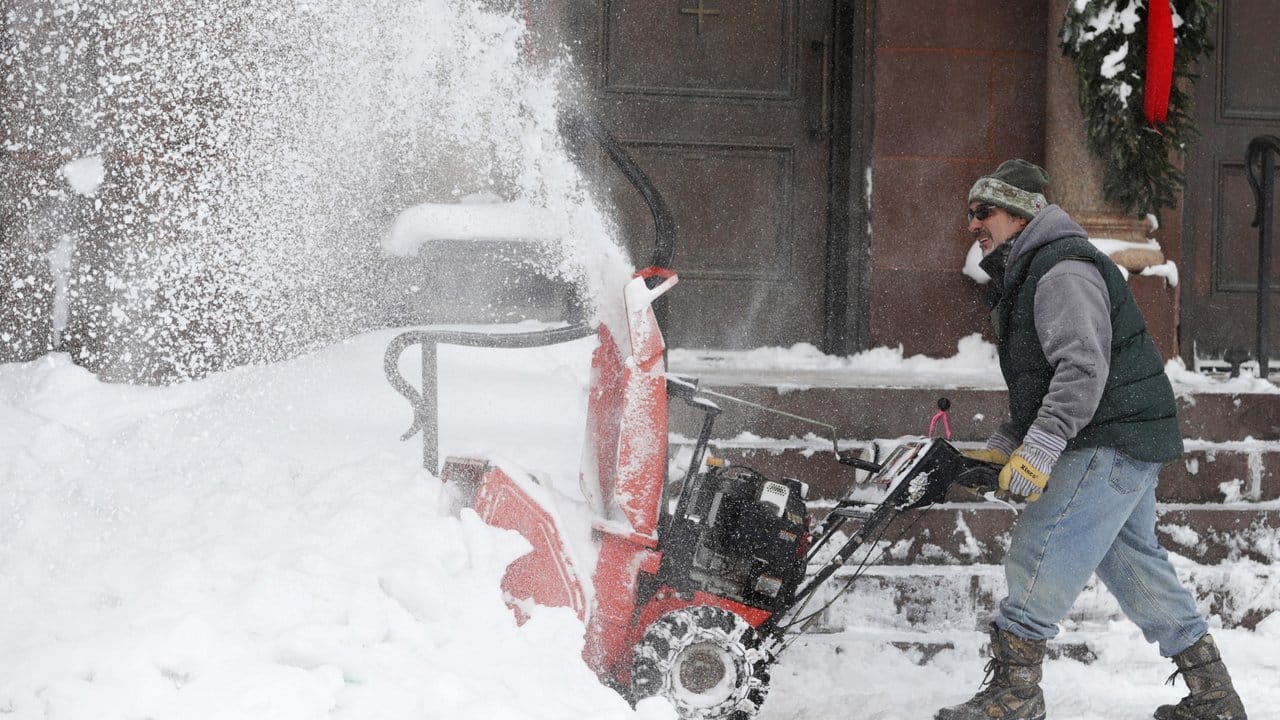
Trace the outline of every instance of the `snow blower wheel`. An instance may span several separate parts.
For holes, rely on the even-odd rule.
[[[666,697],[683,720],[749,720],[755,717],[768,691],[768,664],[765,653],[759,649],[759,635],[742,617],[722,608],[710,606],[694,606],[671,611],[649,626],[635,650],[631,692],[636,700],[654,696]]]

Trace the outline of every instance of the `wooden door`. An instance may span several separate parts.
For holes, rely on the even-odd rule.
[[[579,14],[573,24],[579,63],[588,67],[602,118],[663,195],[675,218],[677,237],[673,264],[682,282],[666,296],[666,335],[670,346],[728,349],[807,342],[822,346],[826,305],[824,260],[828,241],[829,162],[832,114],[832,3],[789,0],[606,0]],[[654,251],[653,222],[643,201],[614,168],[602,168],[621,229],[635,262],[643,266]]]
[[[1184,279],[1180,339],[1183,356],[1219,359],[1229,350],[1239,349],[1254,353],[1257,333],[1258,229],[1251,226],[1257,204],[1246,175],[1245,156],[1249,140],[1263,134],[1280,135],[1280,66],[1276,62],[1280,32],[1280,4],[1272,0],[1226,0],[1219,5],[1214,55],[1203,64],[1195,92],[1195,121],[1203,136],[1187,153],[1183,235],[1184,265],[1191,277]],[[1280,262],[1273,262],[1270,357],[1280,357],[1280,308],[1275,303],[1280,296]]]

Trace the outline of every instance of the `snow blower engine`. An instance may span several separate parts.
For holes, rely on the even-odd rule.
[[[729,467],[713,459],[713,464],[699,480],[695,497],[682,497],[676,508],[687,507],[688,512],[668,517],[666,530],[660,530],[665,560],[656,582],[686,592],[697,589],[749,605],[773,610],[794,593],[805,573],[803,561],[810,541],[809,517],[804,499],[808,489],[796,479],[771,480],[748,467]]]
[[[808,484],[792,478],[771,479],[748,467],[730,465],[706,454],[711,425],[719,411],[705,396],[733,400],[724,394],[698,390],[686,380],[668,377],[668,393],[704,410],[704,425],[679,492],[660,525],[658,549],[662,558],[654,575],[639,574],[636,599],[642,624],[653,614],[645,609],[658,604],[666,612],[649,623],[634,646],[629,690],[636,699],[655,694],[669,699],[683,718],[725,718],[747,720],[756,714],[768,690],[770,664],[866,571],[893,521],[903,513],[943,501],[952,485],[960,485],[979,492],[995,488],[998,466],[967,458],[942,438],[905,439],[879,464],[832,446],[838,463],[872,473],[866,484],[855,484],[814,529],[807,504]],[[868,485],[884,494],[877,502],[852,498],[860,487],[866,496]],[[844,567],[843,585],[833,592],[819,592]]]

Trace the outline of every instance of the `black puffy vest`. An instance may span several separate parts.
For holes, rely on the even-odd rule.
[[[1040,344],[1034,324],[1034,296],[1039,279],[1060,260],[1075,259],[1092,261],[1100,270],[1109,294],[1112,330],[1110,373],[1093,419],[1067,444],[1067,450],[1084,447],[1112,447],[1136,459],[1151,462],[1168,462],[1182,457],[1183,445],[1176,415],[1176,402],[1160,356],[1125,278],[1114,263],[1083,237],[1066,237],[1046,244],[1006,270],[1004,292],[993,314],[1001,369],[1009,389],[1011,419],[1021,436],[1032,426],[1054,374]]]

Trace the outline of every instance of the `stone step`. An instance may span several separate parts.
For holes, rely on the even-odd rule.
[[[978,564],[966,566],[870,566],[856,577],[853,567],[842,568],[819,592],[810,605],[815,609],[825,607],[806,630],[817,633],[839,632],[847,628],[874,629],[880,632],[908,632],[925,629],[934,634],[980,630],[994,613],[1005,591],[1004,571],[999,565]],[[1251,628],[1280,608],[1277,573],[1268,568],[1241,569],[1229,566],[1200,566],[1180,561],[1175,566],[1184,585],[1192,592],[1201,611],[1224,626]],[[1124,618],[1113,596],[1093,577],[1075,602],[1062,624],[1064,630],[1075,631],[1102,628]]]
[[[999,564],[1003,559],[1016,515],[1013,508],[997,503],[949,503],[903,513],[885,528],[882,542],[871,561],[881,565],[968,565],[976,563]],[[1157,511],[1157,534],[1163,547],[1185,560],[1204,565],[1239,563],[1274,564],[1280,557],[1280,508],[1227,505],[1212,507],[1184,505],[1161,505]],[[821,516],[822,508],[814,508],[816,516]]]
[[[701,387],[772,409],[815,420],[834,427],[836,437],[864,440],[926,434],[940,396],[951,400],[949,416],[954,439],[961,441],[985,441],[1007,416],[1007,399],[1004,390],[963,388],[824,387],[789,388],[747,384],[747,378],[714,376],[700,378]],[[1280,393],[1187,393],[1178,397],[1182,436],[1199,442],[1280,441]],[[715,399],[723,411],[716,423],[714,438],[734,438],[744,432],[767,438],[803,437],[809,432],[825,438],[832,433],[822,428],[725,399]],[[691,437],[697,437],[701,416],[677,402],[672,404],[671,431]]]
[[[1280,562],[1280,393],[1183,393],[1177,399],[1187,455],[1163,469],[1156,496],[1160,503],[1157,533],[1204,612],[1217,616],[1225,627],[1252,627],[1280,607],[1280,583],[1273,568]],[[702,387],[776,410],[819,421],[824,427],[717,397],[721,410],[712,435],[712,453],[774,477],[794,477],[810,484],[810,506],[819,520],[838,498],[848,495],[873,503],[883,496],[882,490],[857,483],[859,473],[837,463],[831,450],[833,436],[843,449],[863,450],[865,457],[886,438],[926,435],[940,396],[949,398],[952,441],[962,449],[979,447],[1006,415],[1004,390],[972,388],[815,386],[804,382],[755,384],[731,374],[727,377],[703,377]],[[953,501],[900,516],[868,555],[856,554],[853,562],[867,561],[864,575],[814,619],[814,630],[835,632],[854,626],[905,633],[951,627],[972,634],[991,615],[1004,590],[1002,563],[1015,514],[1010,506],[952,496]],[[1102,627],[1123,617],[1113,599],[1094,579],[1063,624],[1075,627]],[[682,474],[702,417],[674,402],[671,415],[673,476]],[[829,592],[848,583],[854,568],[846,566],[823,590]],[[1064,648],[1065,652],[1087,652],[1087,648]],[[830,597],[815,598],[817,609]]]
[[[1159,504],[1157,532],[1163,546],[1174,553],[1200,564],[1246,561],[1268,564],[1280,562],[1280,450],[1203,448],[1189,453],[1187,460],[1166,467],[1157,490]],[[942,564],[997,563],[1002,560],[1016,512],[1008,505],[972,499],[953,491],[952,501],[926,510],[907,512],[886,530],[895,541],[894,549],[876,562],[891,564]],[[819,522],[837,498],[849,496],[872,504],[883,498],[883,488],[856,484],[854,469],[836,463],[831,451],[804,444],[779,450],[778,443],[741,439],[715,444],[713,451],[735,463],[752,467],[769,477],[794,477],[810,484],[809,506]],[[682,440],[677,445],[687,459],[692,444]]]
[[[1280,446],[1280,393],[1182,393],[1178,399],[1186,456],[1162,470],[1158,496],[1157,533],[1202,610],[1228,626],[1251,628],[1280,608]],[[950,421],[953,443],[962,449],[980,447],[1006,415],[1006,393],[1000,388],[870,387],[820,386],[795,377],[761,382],[729,372],[718,377],[703,376],[701,387],[785,413],[819,421],[827,427],[715,397],[721,410],[712,438],[712,453],[775,477],[793,477],[810,484],[810,506],[818,520],[837,498],[851,495],[872,503],[884,495],[882,489],[857,485],[859,472],[837,463],[831,451],[834,436],[843,450],[861,450],[868,458],[874,447],[891,445],[882,439],[927,435],[940,396],[951,400]],[[971,634],[993,614],[1005,588],[1003,561],[1016,511],[998,502],[952,501],[924,510],[907,512],[887,528],[885,538],[851,560],[868,563],[844,595],[831,597],[855,575],[854,565],[843,567],[814,600],[814,611],[831,601],[816,617],[810,632],[839,632],[850,627],[905,635],[900,642],[911,643],[910,634],[925,629],[935,639],[939,629]],[[1093,578],[1064,622],[1066,629],[1101,628],[1124,617],[1112,596]],[[673,477],[677,477],[698,433],[701,415],[672,404]],[[1063,647],[1059,652],[1088,654],[1088,647]]]
[[[798,637],[796,647],[807,647],[809,652],[822,654],[832,656],[834,661],[840,661],[842,657],[876,657],[886,645],[896,647],[908,659],[918,666],[926,666],[942,651],[965,651],[978,663],[984,662],[989,656],[988,632],[985,626],[967,631],[936,631],[924,628],[899,631],[888,631],[875,628],[857,628],[817,631]],[[1046,659],[1051,660],[1065,658],[1088,664],[1098,660],[1097,648],[1104,647],[1108,637],[1104,629],[1092,629],[1087,631],[1069,633],[1049,641],[1046,646]],[[1165,666],[1153,661],[1151,665]]]
[[[1240,504],[1247,508],[1280,500],[1280,442],[1207,443],[1200,441],[1186,441],[1187,451],[1183,460],[1166,466],[1162,471],[1156,498],[1163,503],[1194,504]],[[792,477],[810,484],[812,500],[833,500],[844,496],[854,485],[856,476],[866,476],[836,462],[830,441],[816,438],[781,441],[739,437],[733,439],[712,441],[712,452],[736,464],[748,465],[769,477]],[[679,469],[682,449],[685,464],[693,443],[687,436],[673,436],[671,440]],[[869,449],[871,443],[859,441],[842,441],[841,449],[862,450],[868,459],[874,457]],[[955,442],[961,449],[981,447],[979,442]]]

